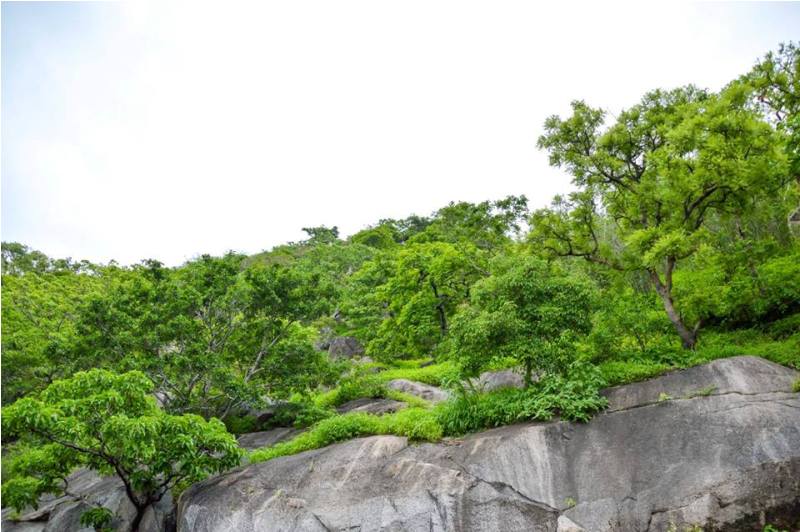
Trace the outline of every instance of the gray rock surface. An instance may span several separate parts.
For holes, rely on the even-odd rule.
[[[387,382],[387,388],[413,395],[434,403],[440,402],[448,399],[451,395],[447,391],[437,387],[414,381],[403,379],[397,379]]]
[[[238,469],[191,487],[179,500],[178,528],[183,531],[330,530],[580,531],[663,531],[690,524],[703,526],[707,530],[760,530],[764,521],[789,528],[788,520],[800,515],[800,394],[790,392],[798,373],[755,357],[736,357],[607,391],[612,407],[584,425],[566,422],[532,423],[509,426],[437,444],[410,445],[403,437],[383,436],[363,438]],[[658,402],[662,392],[674,398]]]
[[[363,356],[365,351],[364,348],[356,338],[351,337],[342,336],[331,339],[328,348],[329,355],[332,359],[349,358],[359,357]]]
[[[377,415],[381,415],[395,412],[407,406],[405,403],[389,399],[382,399],[363,398],[353,400],[343,404],[337,408],[337,412],[341,413],[356,412],[363,412]]]
[[[261,448],[267,446],[271,446],[277,443],[291,439],[302,432],[303,430],[290,427],[282,427],[264,431],[243,434],[238,437],[239,446],[249,451]]]
[[[472,379],[472,383],[475,388],[486,392],[502,388],[524,388],[524,379],[521,374],[510,369],[507,370],[484,372],[476,379]]]
[[[90,509],[89,505],[70,496],[45,498],[39,503],[39,509],[24,513],[16,519],[12,519],[12,511],[8,509],[4,510],[2,516],[2,532],[33,532],[94,531],[80,525],[80,515]],[[122,482],[115,477],[101,477],[90,470],[78,470],[69,477],[70,491],[97,505],[101,505],[111,510],[116,516],[112,524],[114,531],[127,532],[131,530],[131,522],[135,515],[134,507],[127,498]],[[168,494],[156,505],[148,509],[139,526],[139,532],[157,532],[174,528],[174,514],[172,497]]]

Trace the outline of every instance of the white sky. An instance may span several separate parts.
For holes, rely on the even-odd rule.
[[[336,225],[348,235],[381,218],[428,213],[452,200],[478,201],[525,193],[534,207],[546,205],[554,194],[569,190],[569,177],[548,166],[546,156],[535,145],[547,115],[568,112],[570,100],[582,99],[615,112],[634,103],[648,89],[693,83],[715,89],[749,69],[753,62],[780,42],[800,38],[800,4],[571,4],[551,2],[302,1],[253,3],[2,3],[2,240],[23,242],[50,255],[130,263],[150,256],[174,265],[203,252],[218,254],[230,249],[252,253],[303,236],[301,226]]]

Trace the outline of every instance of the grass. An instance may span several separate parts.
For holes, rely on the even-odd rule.
[[[413,441],[438,441],[442,436],[442,429],[433,411],[412,407],[391,414],[380,416],[364,413],[350,413],[326,419],[318,423],[310,430],[289,441],[279,443],[273,446],[257,450],[250,454],[250,461],[256,463],[309,450],[320,448],[338,442],[370,435],[389,435],[404,436]]]
[[[434,406],[418,398],[390,390],[389,397],[409,403],[409,407],[394,413],[381,416],[364,413],[348,413],[321,420],[308,431],[289,441],[254,451],[250,456],[250,462],[259,462],[318,448],[349,439],[373,435],[393,435],[406,437],[412,441],[438,441],[444,436],[451,436],[525,420],[548,420],[558,415],[565,419],[585,421],[606,405],[606,400],[598,394],[599,377],[588,381],[569,380],[562,377],[552,377],[541,381],[529,389],[502,389],[486,393],[466,394]]]
[[[397,379],[404,379],[421,382],[433,386],[445,386],[450,382],[458,380],[459,376],[458,368],[450,361],[423,367],[393,367],[376,374],[380,382],[386,382]]]
[[[654,361],[638,357],[625,360],[610,360],[599,364],[600,371],[607,386],[626,384],[656,377],[668,371],[686,368],[710,362],[719,359],[742,355],[758,356],[785,366],[800,370],[800,332],[787,334],[785,324],[795,322],[792,318],[777,322],[780,327],[774,325],[765,332],[759,329],[744,329],[733,331],[702,331],[696,351],[685,351],[677,349],[669,356],[663,357],[669,361]]]
[[[322,447],[353,438],[374,435],[394,435],[407,437],[412,441],[437,441],[446,436],[455,436],[488,428],[529,420],[547,421],[557,416],[567,420],[586,421],[607,404],[598,392],[601,387],[625,384],[656,377],[668,371],[706,363],[716,359],[740,355],[758,356],[800,370],[800,334],[790,328],[797,320],[793,318],[768,330],[747,329],[729,332],[703,331],[697,350],[690,352],[675,350],[656,360],[649,360],[643,357],[602,362],[593,369],[588,365],[570,378],[556,377],[545,379],[528,389],[502,389],[490,392],[461,394],[435,406],[415,396],[388,389],[386,383],[395,379],[405,379],[437,386],[445,386],[459,380],[457,367],[451,361],[419,367],[427,359],[395,361],[391,365],[372,363],[361,367],[361,373],[343,379],[337,387],[312,397],[312,405],[319,410],[331,412],[331,416],[316,421],[309,430],[292,440],[254,451],[250,456],[251,462],[258,462]],[[407,403],[409,407],[395,413],[380,416],[364,413],[333,414],[333,408],[362,397],[387,398]],[[693,396],[705,396],[714,392],[713,386],[695,391]],[[371,367],[381,367],[382,372],[365,374]],[[506,367],[511,361],[498,363],[494,370]],[[800,379],[793,384],[793,391],[800,392]]]

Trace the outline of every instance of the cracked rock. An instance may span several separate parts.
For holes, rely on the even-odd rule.
[[[360,530],[509,531],[536,530],[556,532],[605,531],[662,531],[696,525],[708,530],[757,530],[765,521],[791,530],[800,512],[800,394],[790,392],[798,373],[756,357],[736,357],[673,373],[655,379],[607,390],[611,408],[585,424],[563,422],[529,423],[504,427],[437,444],[410,445],[404,438],[377,435],[241,468],[191,487],[180,499],[178,529],[184,531],[282,530]],[[287,498],[304,500],[302,507],[285,503]],[[661,392],[673,399],[658,402]]]

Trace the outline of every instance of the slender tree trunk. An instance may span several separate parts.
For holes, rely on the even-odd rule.
[[[141,506],[143,507],[136,506],[136,514],[131,522],[131,532],[138,532],[141,521],[148,506]]]
[[[649,270],[650,277],[654,284],[656,290],[662,301],[666,312],[676,331],[680,337],[683,349],[694,349],[697,338],[697,328],[690,330],[684,323],[682,318],[675,308],[671,293],[672,289],[672,273],[675,263],[675,259],[670,257],[667,261],[665,272],[665,280],[663,283],[658,273],[655,269]]]
[[[524,384],[525,388],[529,388],[532,383],[532,374],[533,366],[531,360],[525,360],[525,367]]]
[[[430,280],[430,284],[435,298],[437,299],[438,303],[436,307],[439,319],[440,329],[442,336],[446,335],[447,331],[447,322],[443,298],[439,295],[437,287],[433,280]]]

